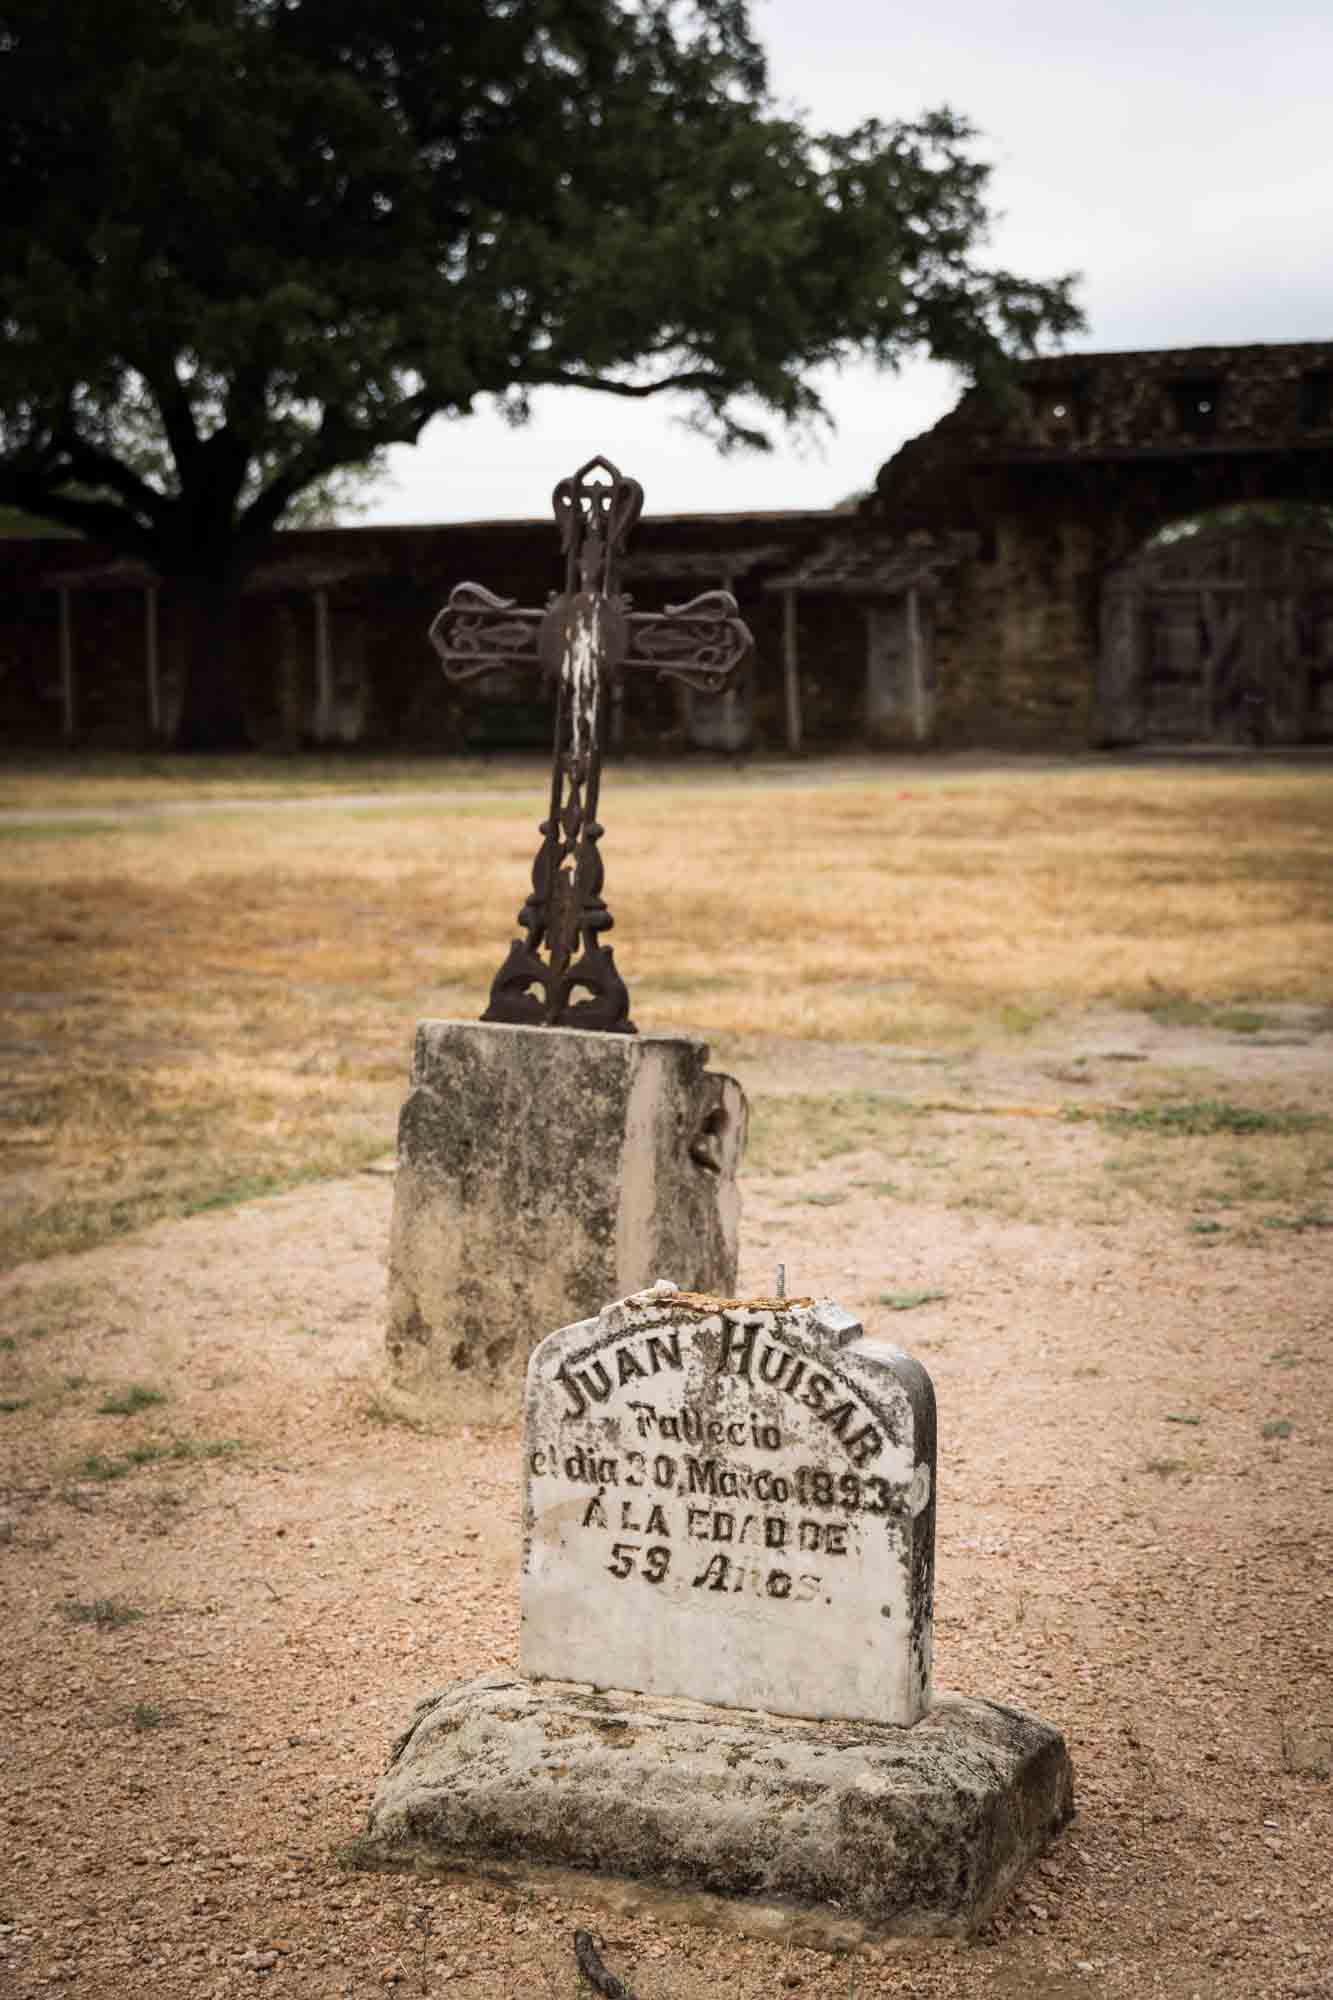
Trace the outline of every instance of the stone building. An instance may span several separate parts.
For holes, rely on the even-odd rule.
[[[652,611],[718,586],[733,589],[757,640],[754,666],[736,691],[711,702],[636,676],[612,714],[616,744],[630,749],[720,752],[858,744],[887,747],[1024,746],[1200,742],[1295,743],[1333,738],[1333,343],[1054,356],[1021,364],[1001,390],[972,389],[946,418],[889,459],[860,510],[644,517],[624,570],[637,606]],[[534,605],[561,582],[559,549],[549,519],[282,532],[249,581],[239,620],[247,712],[256,742],[484,751],[544,746],[550,717],[529,677],[497,674],[467,689],[445,685],[425,635],[452,584],[470,579]],[[168,582],[80,541],[5,542],[0,617],[0,737],[15,744],[167,741],[179,699],[183,623]]]
[[[900,740],[1033,744],[1216,741],[1295,742],[1333,738],[1333,539],[1326,510],[1333,506],[1333,342],[1051,357],[1025,363],[1002,393],[974,389],[934,429],[911,441],[881,469],[860,526],[890,549],[918,552],[917,580],[895,599],[914,640],[880,659],[881,717],[896,715]],[[975,537],[975,554],[959,561],[960,536]],[[913,588],[925,608],[908,617]]]

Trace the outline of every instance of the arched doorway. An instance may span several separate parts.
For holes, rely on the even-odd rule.
[[[1098,693],[1102,740],[1113,743],[1291,744],[1333,739],[1333,512],[1278,503],[1233,507],[1172,524],[1107,575],[1102,588]]]

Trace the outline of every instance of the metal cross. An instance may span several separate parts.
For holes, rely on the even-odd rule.
[[[483,1020],[632,1033],[628,991],[602,938],[614,924],[602,894],[604,875],[597,812],[609,684],[629,669],[672,677],[701,692],[720,692],[748,657],[754,643],[730,592],[714,590],[658,614],[632,612],[630,598],[617,590],[617,565],[643,507],[643,490],[600,455],[555,486],[553,505],[566,562],[565,588],[541,611],[520,607],[474,583],[458,584],[429,631],[448,678],[461,683],[498,668],[536,667],[558,684],[550,800],[528,896],[517,918],[525,936],[514,940],[493,984]]]

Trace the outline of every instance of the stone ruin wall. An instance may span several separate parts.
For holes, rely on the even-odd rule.
[[[1333,342],[1044,358],[1021,365],[1016,383],[1000,398],[972,389],[934,429],[911,441],[883,467],[863,514],[877,524],[930,537],[968,529],[980,537],[977,559],[942,579],[935,605],[936,743],[1061,747],[1095,744],[1104,732],[1097,699],[1101,589],[1108,574],[1172,519],[1247,500],[1288,499],[1333,506]]]
[[[1087,745],[1094,730],[1097,559],[1093,536],[1084,525],[1060,520],[1036,521],[1013,516],[1001,518],[985,553],[941,580],[933,617],[937,693],[933,742],[951,747],[1073,748]]]

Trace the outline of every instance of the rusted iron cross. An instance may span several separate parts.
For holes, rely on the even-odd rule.
[[[532,872],[532,887],[517,918],[525,937],[515,940],[493,982],[484,1021],[633,1033],[628,992],[602,939],[614,924],[602,894],[604,878],[597,813],[609,685],[626,670],[644,669],[708,693],[721,691],[752,651],[752,638],[730,593],[716,589],[658,614],[636,613],[617,587],[617,565],[643,508],[643,488],[599,455],[556,486],[552,502],[566,560],[565,588],[541,611],[524,608],[471,582],[456,586],[429,633],[450,680],[464,682],[497,668],[536,667],[558,684],[549,809]]]

